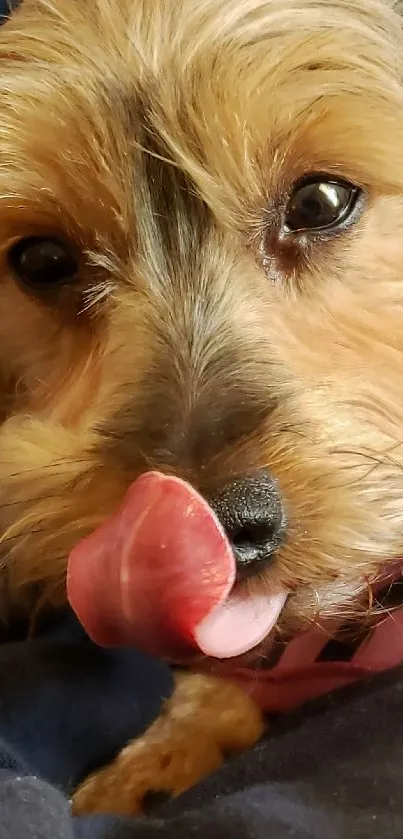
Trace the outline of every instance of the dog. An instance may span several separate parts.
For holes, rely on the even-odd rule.
[[[181,478],[221,514],[223,496],[236,529],[223,522],[236,557],[239,585],[270,599],[274,590],[288,593],[268,640],[292,638],[310,626],[337,617],[362,625],[377,615],[371,587],[403,554],[403,444],[402,440],[403,278],[403,33],[398,3],[388,0],[136,0],[23,0],[0,33],[1,393],[1,614],[65,604],[67,559],[74,546],[114,514],[135,478],[153,470]],[[224,751],[246,747],[259,737],[264,723],[254,702],[225,681],[185,673],[164,716],[144,738],[128,746],[113,765],[87,781],[75,797],[77,812],[107,808],[134,813],[150,785],[178,792],[220,764]]]

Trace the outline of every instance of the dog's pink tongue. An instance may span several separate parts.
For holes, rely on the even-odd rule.
[[[151,653],[176,658],[198,650],[217,658],[229,658],[251,649],[261,641],[274,625],[285,601],[284,592],[269,599],[231,593],[235,582],[235,560],[227,537],[207,502],[189,485],[180,479],[151,472],[142,476],[131,486],[118,513],[74,548],[69,559],[67,588],[70,603],[87,632],[97,643],[108,646],[131,644]]]

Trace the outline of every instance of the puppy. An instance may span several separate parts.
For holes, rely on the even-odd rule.
[[[398,4],[390,0],[196,0],[24,0],[0,33],[0,262],[1,499],[2,613],[65,602],[66,561],[73,547],[114,513],[136,477],[153,469],[183,478],[211,503],[229,493],[232,521],[241,515],[239,530],[228,528],[242,582],[270,600],[274,590],[289,594],[270,636],[286,639],[333,616],[363,622],[371,614],[371,584],[403,554],[403,403],[401,377],[403,358],[403,36]],[[112,767],[77,793],[76,809],[118,808],[131,813],[154,775],[176,792],[219,764],[223,750],[246,746],[262,731],[258,710],[231,686],[198,676],[180,682],[176,698],[149,738],[128,748]],[[202,736],[195,745],[190,720],[201,706],[209,753],[200,756]],[[175,768],[165,748],[170,741],[180,756]],[[276,501],[261,518],[267,492]]]

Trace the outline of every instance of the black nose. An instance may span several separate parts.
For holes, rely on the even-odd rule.
[[[238,576],[241,580],[260,572],[266,564],[270,562],[284,537],[286,529],[286,516],[281,496],[276,481],[267,470],[260,470],[251,475],[233,480],[210,500],[210,504],[224,528],[231,543],[237,563]]]

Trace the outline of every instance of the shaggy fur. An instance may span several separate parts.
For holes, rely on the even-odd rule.
[[[75,543],[113,512],[135,476],[152,466],[183,476],[207,496],[234,475],[267,465],[280,483],[289,519],[288,537],[274,562],[254,584],[271,589],[280,582],[293,590],[277,628],[284,637],[330,615],[363,618],[373,609],[371,597],[360,597],[386,566],[403,554],[403,399],[402,395],[403,321],[403,36],[398,4],[388,0],[99,0],[26,0],[0,33],[0,375],[2,426],[0,432],[0,517],[4,615],[16,603],[33,604],[33,597],[63,601],[66,558]],[[295,183],[312,172],[346,178],[363,189],[365,205],[355,223],[337,235],[282,238],[278,233],[281,214]],[[55,235],[71,243],[81,264],[78,282],[48,294],[29,294],[16,280],[8,264],[9,247],[22,236]]]

